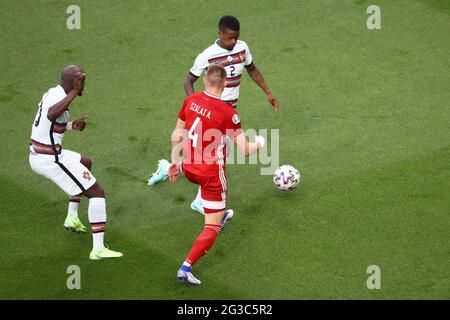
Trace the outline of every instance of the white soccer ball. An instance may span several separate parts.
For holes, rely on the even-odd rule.
[[[295,189],[299,183],[301,179],[299,171],[294,167],[290,165],[283,165],[276,169],[273,178],[273,180],[277,188],[283,191],[286,191]]]

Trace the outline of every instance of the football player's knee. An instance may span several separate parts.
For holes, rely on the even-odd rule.
[[[97,185],[98,189],[98,197],[105,198],[106,198],[106,195],[104,189],[99,185]]]
[[[90,170],[91,170],[93,162],[92,161],[92,160],[86,157],[82,157],[80,161],[84,166]]]
[[[88,158],[87,160],[87,164],[86,167],[90,170],[91,170],[93,163],[93,161],[92,160]]]
[[[106,197],[105,192],[101,186],[99,184],[95,183],[91,188],[87,190],[86,195],[90,198],[104,198]]]

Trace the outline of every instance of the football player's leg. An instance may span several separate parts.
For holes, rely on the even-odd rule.
[[[185,261],[191,266],[195,264],[204,254],[206,254],[213,245],[220,230],[220,224],[224,214],[223,210],[212,213],[208,211],[205,215],[205,224],[203,230],[194,242],[192,248],[187,256]]]
[[[149,186],[153,186],[157,184],[158,182],[165,181],[168,179],[168,171],[170,164],[169,160],[163,159],[162,159],[158,161],[158,163],[157,170],[153,173],[149,177],[147,185]],[[182,175],[184,170],[180,170],[180,175]]]
[[[204,212],[201,195],[201,187],[199,187],[198,192],[196,197],[193,202],[192,200],[191,207],[191,209],[198,212],[202,214],[204,214]]]
[[[106,258],[111,258],[120,257],[124,254],[106,248],[104,244],[104,233],[105,235],[107,217],[106,208],[105,193],[102,187],[96,182],[96,183],[82,194],[89,198],[88,217],[92,228],[93,240],[93,248],[90,254],[90,259],[95,260],[100,260]]]
[[[78,207],[80,206],[81,198],[81,194],[74,195],[69,195],[69,203],[67,211],[67,216],[64,222],[64,229],[79,233],[85,233],[87,232],[86,228],[80,220],[78,216]],[[75,152],[69,155],[80,159],[81,164],[87,168],[90,171],[92,167],[92,160],[87,157],[78,154]]]
[[[193,276],[191,268],[197,261],[211,249],[221,229],[221,224],[224,216],[225,202],[223,190],[223,179],[218,176],[216,177],[202,177],[201,186],[203,203],[205,214],[205,224],[203,230],[194,242],[185,260],[179,270],[177,275],[179,280],[188,282],[191,284],[199,285],[201,282]]]
[[[158,165],[157,169],[150,177],[148,181],[148,186],[153,186],[157,184],[159,182],[167,180],[168,176],[168,170],[170,163],[166,159],[162,159],[158,161]]]
[[[227,209],[226,211],[225,209],[224,215],[221,221],[221,231],[223,230],[226,223],[234,217],[234,210],[232,209]]]
[[[80,154],[69,150],[63,150],[60,156],[57,164],[64,172],[61,178],[63,183],[60,185],[69,195],[81,193],[89,199],[88,216],[92,227],[93,241],[93,250],[91,251],[90,258],[96,260],[106,258],[119,257],[123,254],[105,248],[103,241],[106,223],[106,212],[105,193],[102,187],[97,183],[96,179],[85,165],[81,161],[82,158]],[[89,161],[88,166],[93,164]]]
[[[58,156],[58,161],[55,161],[55,159],[31,155],[30,156],[30,161],[33,171],[47,178],[52,181],[62,189],[69,197],[69,205],[68,214],[64,222],[64,227],[65,229],[77,232],[86,232],[86,229],[79,219],[78,214],[79,195],[83,192],[84,189],[89,187],[95,182],[95,178],[89,176],[89,180],[82,181],[84,172],[89,173],[88,169],[80,163],[81,155],[75,152],[68,150],[63,150]]]
[[[205,192],[206,199],[214,199],[218,203],[222,202],[223,208],[225,208],[226,201],[227,195],[227,178],[225,172],[220,172],[218,178],[217,176],[209,186],[209,192]],[[230,209],[225,210],[222,218],[220,222],[221,230],[222,231],[226,223],[234,217],[234,210]],[[209,201],[205,201],[203,204],[210,207],[215,205],[213,204],[215,203],[209,204]]]
[[[69,196],[68,213],[66,219],[64,223],[64,229],[79,233],[85,233],[87,232],[86,228],[80,220],[78,214],[78,208],[81,201],[81,194],[76,194],[78,195],[73,195]],[[92,160],[84,156],[80,156],[80,163],[86,167],[90,171],[92,167]]]
[[[185,175],[187,179],[191,182],[199,185],[197,195],[195,199],[191,204],[191,209],[198,212],[202,214],[204,214],[203,206],[202,203],[201,188],[200,181],[197,180],[197,176],[189,172],[183,172],[183,170],[181,170]]]
[[[73,196],[69,196],[68,213],[66,218],[64,222],[64,228],[67,230],[78,233],[86,233],[87,231],[86,227],[83,224],[80,220],[78,216],[78,209],[81,199],[81,194],[80,194]]]
[[[205,224],[203,229],[199,236],[195,240],[185,260],[182,265],[178,271],[177,276],[179,281],[183,281],[195,285],[200,285],[201,281],[196,278],[195,277],[192,272],[192,266],[204,255],[210,250],[214,243],[221,229],[220,222],[223,217],[224,212],[223,210],[218,212],[205,214]]]
[[[92,160],[85,156],[81,156],[80,162],[90,171],[91,171],[93,162],[92,161]]]

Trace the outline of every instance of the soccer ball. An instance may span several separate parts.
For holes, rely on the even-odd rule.
[[[290,165],[283,165],[276,169],[273,178],[273,180],[277,188],[283,191],[286,191],[295,189],[299,183],[301,179],[299,171],[294,167]]]

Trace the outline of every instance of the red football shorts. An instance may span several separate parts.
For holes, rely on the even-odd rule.
[[[225,173],[214,176],[200,176],[186,170],[182,170],[185,176],[190,182],[200,185],[201,195],[204,210],[205,214],[218,212],[223,211],[226,207],[227,182]]]

